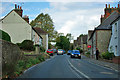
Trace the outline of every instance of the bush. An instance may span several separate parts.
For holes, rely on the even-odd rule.
[[[0,31],[0,39],[5,40],[11,42],[11,38],[10,38],[9,34],[1,30]]]
[[[17,43],[17,44],[21,49],[26,50],[34,51],[35,50],[35,46],[34,46],[32,41],[30,40],[25,40],[20,44],[21,43]]]
[[[108,52],[104,52],[100,55],[101,57],[101,58],[110,60],[111,59],[114,57],[114,53],[110,53],[107,51]]]
[[[40,45],[40,50],[41,52],[45,52],[45,48],[41,46]]]

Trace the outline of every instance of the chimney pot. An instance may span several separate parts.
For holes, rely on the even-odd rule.
[[[113,8],[113,7],[112,6],[112,8]]]
[[[20,8],[21,9],[22,9],[21,5]]]
[[[118,7],[119,9],[119,5],[118,3]]]
[[[19,6],[18,4],[18,8],[19,10]]]
[[[109,7],[110,9],[110,5],[109,3]]]
[[[107,9],[107,5],[106,3],[106,7]]]
[[[116,7],[115,6],[115,8],[116,8]]]
[[[17,8],[17,4],[15,4],[15,10]]]

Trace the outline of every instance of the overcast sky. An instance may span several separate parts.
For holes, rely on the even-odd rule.
[[[106,3],[111,5],[111,7],[117,7],[118,1],[120,0],[100,0],[99,2],[94,0],[63,0],[49,0],[43,1],[45,0],[39,0],[35,1],[33,0],[30,2],[27,1],[29,0],[24,0],[24,2],[20,2],[11,0],[4,0],[4,2],[0,6],[0,10],[1,18],[8,14],[13,8],[14,10],[14,4],[17,3],[18,5],[22,5],[23,11],[24,11],[23,13],[24,15],[28,15],[30,19],[30,21],[36,18],[36,16],[40,14],[41,13],[48,13],[51,17],[53,19],[55,30],[57,30],[57,31],[65,34],[70,33],[74,36],[74,40],[75,39],[81,34],[87,34],[88,32],[88,30],[92,30],[100,24],[100,16],[104,14],[104,10],[105,6]]]

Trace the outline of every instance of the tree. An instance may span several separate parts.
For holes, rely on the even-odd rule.
[[[69,39],[64,36],[61,36],[57,38],[56,41],[56,46],[61,49],[68,50],[69,50],[70,46],[70,44]]]
[[[30,25],[33,27],[39,27],[45,31],[49,34],[48,37],[49,37],[49,41],[53,40],[55,37],[56,39],[57,31],[53,30],[55,29],[54,26],[53,21],[50,16],[51,15],[41,13],[41,14],[38,15],[35,19],[36,20],[31,21]]]
[[[72,33],[69,33],[65,36],[69,39],[70,43],[72,39],[73,41],[73,36],[70,34]]]

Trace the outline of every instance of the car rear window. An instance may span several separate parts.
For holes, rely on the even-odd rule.
[[[74,51],[75,53],[79,53],[79,51]]]
[[[49,50],[47,51],[51,51],[53,50]]]

